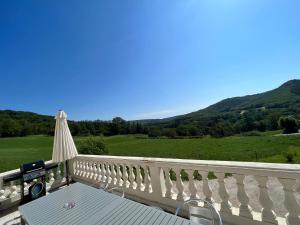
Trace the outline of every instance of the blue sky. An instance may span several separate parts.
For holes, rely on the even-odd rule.
[[[224,98],[252,94],[275,88],[289,79],[300,78],[300,1],[225,0],[213,1],[188,0],[110,1],[41,1],[37,0],[15,1],[4,0],[0,2],[0,108],[29,111],[53,115],[59,109],[64,108],[71,119],[110,119],[116,115],[127,119],[160,118],[191,112],[207,106]]]

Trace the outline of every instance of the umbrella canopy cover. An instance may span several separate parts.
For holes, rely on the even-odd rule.
[[[56,121],[55,132],[53,149],[52,160],[54,162],[62,162],[73,158],[77,156],[78,154],[77,150],[75,145],[70,131],[67,122],[67,117],[66,113],[62,110],[61,109],[55,117]]]

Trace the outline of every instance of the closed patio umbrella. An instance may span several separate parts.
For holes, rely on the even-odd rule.
[[[62,162],[66,161],[66,175],[67,185],[69,185],[68,163],[68,160],[73,158],[77,156],[78,154],[77,150],[67,123],[67,117],[66,113],[62,110],[61,109],[55,117],[56,121],[55,132],[53,149],[52,160],[54,162]]]

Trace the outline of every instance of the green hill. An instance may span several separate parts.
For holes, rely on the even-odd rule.
[[[209,129],[220,123],[227,125],[231,124],[237,126],[230,128],[239,130],[239,127],[246,124],[242,124],[248,121],[250,126],[247,128],[243,127],[241,131],[249,131],[261,126],[262,131],[265,128],[269,130],[277,129],[276,124],[279,117],[283,115],[292,115],[299,119],[300,119],[300,80],[291,80],[283,84],[279,87],[273,90],[258,94],[244,96],[242,97],[236,97],[225,99],[204,109],[183,115],[157,120],[147,120],[141,121],[149,126],[156,127],[158,126],[162,128],[177,128],[180,126],[190,126],[185,129],[191,129],[191,125],[195,130],[200,129],[203,134],[207,133]]]
[[[236,97],[225,99],[202,110],[185,115],[186,116],[210,115],[214,115],[221,114],[229,112],[234,112],[241,113],[242,110],[265,109],[274,110],[278,110],[286,114],[296,114],[300,112],[300,80],[290,80],[279,87],[273,90],[258,94],[244,96],[242,97]]]
[[[50,134],[54,128],[55,123],[54,116],[41,115],[36,113],[30,112],[21,111],[7,110],[0,110],[0,137],[21,136],[29,135],[34,134]]]

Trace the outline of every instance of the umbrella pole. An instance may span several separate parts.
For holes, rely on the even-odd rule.
[[[68,164],[68,160],[66,160],[66,176],[67,186],[69,186],[69,171]]]

